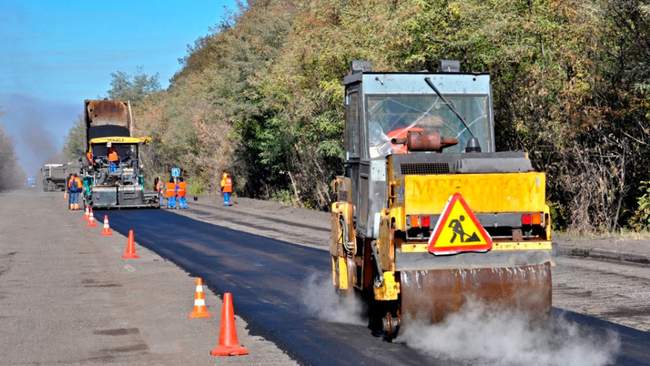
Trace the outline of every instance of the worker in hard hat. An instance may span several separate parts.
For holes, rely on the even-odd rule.
[[[94,165],[94,160],[93,153],[91,149],[89,149],[86,154],[86,158],[90,166]]]
[[[116,172],[119,164],[119,155],[115,147],[113,147],[111,142],[107,142],[107,157],[109,164],[109,172],[112,173]]]
[[[220,183],[221,190],[223,197],[224,202],[224,206],[232,206],[231,200],[231,196],[233,191],[233,185],[231,176],[226,172],[224,172]]]
[[[80,177],[78,177],[76,173],[73,173],[68,181],[69,203],[69,210],[79,210],[79,196],[82,191],[83,185]]]
[[[176,183],[174,177],[171,177],[169,181],[166,185],[165,195],[167,199],[167,208],[171,209],[176,208]]]
[[[177,177],[176,191],[178,206],[181,209],[187,209],[188,207],[187,201],[186,198],[187,188],[187,184],[182,177]]]
[[[164,195],[163,188],[163,181],[159,178],[161,177],[156,177],[154,180],[154,190],[158,195],[158,202],[161,203],[163,199]]]
[[[73,174],[69,174],[66,180],[65,198],[67,201],[69,210],[73,210],[73,205],[72,200],[73,198],[71,193],[72,189],[72,185],[74,182],[73,178],[74,178]]]

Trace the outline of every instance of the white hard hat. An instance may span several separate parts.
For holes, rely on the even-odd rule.
[[[112,146],[112,143],[111,142],[107,142],[107,145],[105,146],[110,147]]]

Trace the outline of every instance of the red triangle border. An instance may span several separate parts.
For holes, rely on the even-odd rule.
[[[480,223],[460,193],[455,192],[448,200],[442,212],[442,215],[437,222],[432,235],[431,236],[428,243],[428,251],[435,255],[446,255],[455,254],[463,252],[486,252],[492,249],[493,242],[490,236]],[[485,240],[487,244],[465,246],[445,247],[444,250],[435,248],[434,244],[438,239],[442,232],[456,201],[459,201],[468,215],[468,219],[472,221],[477,228],[480,234]]]

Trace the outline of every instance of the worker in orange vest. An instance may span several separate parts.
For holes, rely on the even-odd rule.
[[[166,190],[165,194],[167,199],[167,208],[168,208],[172,209],[176,207],[176,184],[173,177],[166,183]]]
[[[91,149],[90,148],[86,154],[86,157],[89,165],[92,166],[94,165],[94,159],[93,154]]]
[[[220,183],[221,190],[223,197],[224,202],[224,206],[232,206],[231,200],[231,196],[233,191],[233,185],[231,176],[226,172],[224,172]]]
[[[79,210],[79,196],[82,191],[83,184],[80,178],[75,172],[71,177],[68,182],[69,202],[69,210]]]
[[[157,193],[158,197],[159,203],[162,203],[164,195],[163,188],[163,183],[159,176],[154,179],[154,191]]]
[[[65,192],[68,203],[68,206],[69,210],[73,210],[74,207],[72,202],[73,199],[72,190],[73,192],[74,176],[73,174],[69,174],[69,175],[66,182],[66,188]]]
[[[81,178],[76,173],[75,176],[75,181],[77,188],[77,195],[75,205],[75,210],[79,210],[80,208],[79,201],[79,197],[82,196],[83,192],[83,182]]]
[[[187,209],[188,207],[186,199],[187,185],[183,178],[179,176],[176,187],[177,188],[176,193],[177,193],[178,207],[182,209]]]
[[[66,185],[64,191],[64,201],[67,201],[70,209],[70,201],[69,190],[70,182],[72,178],[72,174],[69,174],[67,178],[66,179]]]
[[[115,147],[113,147],[111,142],[107,142],[107,158],[109,162],[109,172],[113,173],[116,172],[117,168],[119,164],[119,155]]]

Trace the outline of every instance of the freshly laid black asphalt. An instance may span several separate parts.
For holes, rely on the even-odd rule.
[[[459,365],[464,363],[447,359],[435,359],[411,349],[402,344],[389,343],[372,336],[366,326],[326,322],[309,314],[302,299],[304,286],[311,275],[328,276],[330,263],[327,252],[267,238],[210,224],[162,210],[109,211],[112,228],[124,234],[134,228],[137,243],[150,249],[196,276],[202,277],[210,288],[218,293],[233,292],[235,311],[247,321],[252,334],[257,334],[274,342],[302,364],[314,365]],[[580,314],[563,312],[566,317],[588,327],[595,333],[617,332],[622,344],[616,365],[650,365],[650,334]]]

